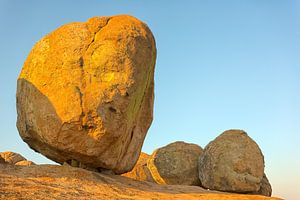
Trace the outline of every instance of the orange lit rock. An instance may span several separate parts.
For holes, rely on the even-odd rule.
[[[17,153],[11,152],[12,151],[8,151],[4,152],[0,152],[0,157],[4,159],[6,163],[10,164],[14,164],[13,165],[17,163],[18,162],[25,160],[27,160],[24,157]]]
[[[40,40],[33,48],[24,65],[17,84],[17,110],[18,114],[17,125],[21,137],[32,149],[61,164],[73,160],[92,168],[109,169],[119,174],[130,171],[138,158],[146,133],[152,121],[154,92],[154,68],[156,57],[156,50],[154,38],[146,24],[133,17],[124,15],[109,17],[94,17],[83,23],[73,23],[67,24],[50,33]]]
[[[26,160],[24,157],[17,153],[12,152],[8,151],[4,152],[0,152],[0,163],[3,163],[15,165],[21,165],[26,166],[35,165],[35,163],[31,161]]]
[[[21,161],[20,161],[15,164],[15,165],[24,166],[28,166],[35,165],[35,163],[31,161],[25,160]]]
[[[147,161],[150,157],[148,154],[141,152],[140,156],[136,164],[132,170],[131,171],[121,175],[123,176],[137,180],[142,181],[155,182],[153,179],[151,174],[148,168],[147,167]]]

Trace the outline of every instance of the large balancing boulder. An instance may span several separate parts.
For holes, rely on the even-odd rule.
[[[205,147],[204,151],[199,160],[199,176],[202,186],[209,189],[229,192],[246,193],[257,192],[260,188],[264,173],[264,157],[259,147],[247,134],[247,133],[241,130],[228,130],[223,133]]]
[[[200,185],[198,173],[198,159],[202,152],[203,151],[201,147],[197,145],[179,141],[167,145],[158,149],[154,151],[150,157],[147,162],[147,166],[150,171],[155,182],[159,184],[178,185]]]
[[[41,39],[33,48],[25,62],[17,84],[17,109],[18,115],[17,126],[22,139],[34,150],[59,163],[76,161],[90,168],[103,169],[108,169],[118,174],[130,171],[138,158],[145,136],[153,118],[154,84],[154,69],[156,57],[156,50],[154,37],[146,24],[133,17],[123,15],[110,17],[94,17],[83,23],[78,22],[64,25]]]

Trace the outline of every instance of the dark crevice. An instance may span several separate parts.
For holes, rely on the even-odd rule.
[[[134,132],[134,130],[132,130],[130,138],[130,142],[132,140]]]
[[[88,125],[82,125],[82,128],[85,130],[89,130],[94,128],[94,126]]]
[[[111,112],[116,113],[118,111],[116,109],[110,106],[109,109]]]
[[[102,30],[100,29],[102,29],[106,26],[107,26],[110,20],[110,18],[109,18],[104,26],[100,28],[97,32],[93,33],[93,38],[89,45],[87,46],[86,51],[88,50],[95,40],[96,34]]]
[[[133,138],[135,127],[135,125],[132,129],[130,139],[130,144]]]
[[[83,67],[84,66],[84,62],[83,57],[80,57],[79,62],[80,67]]]
[[[71,159],[64,162],[68,163],[67,164],[71,165],[72,160]]]
[[[82,106],[83,102],[82,97],[83,97],[83,93],[82,93],[80,88],[77,86],[75,86],[77,92],[78,92],[80,100],[80,104],[82,112],[83,114],[83,104]]]

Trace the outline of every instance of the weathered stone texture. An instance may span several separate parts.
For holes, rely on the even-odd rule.
[[[228,130],[223,133],[205,147],[204,151],[200,157],[199,162],[199,176],[202,186],[210,189],[222,191],[235,192],[241,193],[254,192],[258,191],[264,174],[264,157],[259,147],[247,134],[247,133],[241,130]]]
[[[163,147],[162,147],[154,151],[148,161],[147,165],[151,173],[153,178],[156,182],[160,184],[183,185],[200,185],[198,171],[198,159],[202,152],[202,148],[196,144],[192,144],[183,142],[175,142]]]
[[[138,158],[146,133],[152,121],[154,92],[154,68],[156,57],[156,50],[154,38],[146,24],[131,16],[122,15],[110,17],[94,17],[83,23],[74,23],[66,24],[42,38],[33,48],[25,62],[17,84],[17,110],[18,114],[17,127],[22,138],[30,147],[51,159],[61,164],[68,161],[75,160],[91,168],[110,169],[119,174],[130,171]]]

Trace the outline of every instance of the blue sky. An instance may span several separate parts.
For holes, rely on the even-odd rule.
[[[22,66],[33,45],[42,37],[63,24],[76,21],[84,21],[93,16],[127,14],[135,16],[148,24],[156,39],[158,53],[155,76],[155,118],[144,143],[143,151],[150,153],[155,149],[171,142],[181,140],[198,144],[203,147],[209,142],[225,130],[233,128],[244,129],[260,146],[265,156],[266,172],[273,186],[273,195],[293,200],[300,196],[300,191],[296,189],[300,175],[300,146],[300,31],[300,1],[259,0],[245,1],[233,0],[221,1],[202,0],[172,1],[149,1],[141,0],[105,1],[101,0],[79,1],[34,1],[0,0],[0,53],[1,57],[0,78],[0,111],[1,130],[0,151],[10,150],[23,154],[26,158],[39,163],[50,163],[44,157],[34,152],[20,139],[16,127],[16,111],[15,104],[16,82]]]

